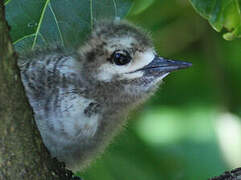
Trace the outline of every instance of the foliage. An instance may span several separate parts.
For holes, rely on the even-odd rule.
[[[113,18],[118,15],[121,19],[126,14],[130,6],[130,0],[104,0],[100,1],[94,0],[83,0],[85,1],[73,0],[69,1],[63,0],[37,0],[39,1],[31,0],[9,0],[5,2],[7,12],[6,17],[11,27],[11,35],[13,42],[18,48],[27,49],[33,49],[37,46],[43,46],[47,44],[56,43],[66,46],[73,46],[82,42],[90,31],[93,25],[94,21],[108,17],[109,18]]]
[[[147,0],[149,1],[143,0],[135,0],[132,7],[131,12],[131,13],[136,15],[142,12],[150,6],[154,1],[155,0]]]
[[[238,37],[241,37],[241,15],[240,10],[241,0],[190,0],[190,1],[197,12],[202,16],[208,20],[211,25],[216,31],[220,32],[224,26],[228,30],[228,32],[223,35],[224,39],[229,40],[231,40]]]
[[[25,48],[32,48],[56,41],[67,46],[81,43],[89,32],[94,19],[105,17],[113,18],[116,14],[122,18],[126,15],[130,6],[132,10],[127,14],[127,19],[143,27],[151,32],[157,52],[161,55],[193,62],[193,67],[185,71],[174,73],[167,77],[163,86],[150,101],[133,113],[127,130],[120,136],[116,140],[102,157],[84,173],[79,174],[88,180],[103,179],[107,180],[118,179],[159,180],[163,179],[174,180],[180,179],[191,180],[202,180],[220,174],[224,171],[238,166],[241,161],[239,154],[232,151],[241,149],[238,142],[241,142],[240,127],[241,105],[241,81],[240,76],[241,56],[240,51],[241,43],[239,39],[228,42],[224,40],[216,33],[212,31],[210,27],[193,9],[200,13],[202,17],[206,18],[215,30],[220,31],[225,27],[230,32],[225,32],[224,38],[229,40],[240,36],[240,0],[189,0],[154,0],[150,1],[136,0],[131,7],[131,0],[106,0],[99,4],[95,0],[89,1],[72,0],[70,4],[63,0],[30,0],[10,0],[6,2],[7,18],[11,26],[11,35],[14,43],[18,49]],[[234,161],[226,153],[234,155]],[[234,121],[236,129],[231,127]],[[223,147],[222,139],[226,140]],[[227,124],[221,125],[227,120]],[[91,6],[93,11],[89,12]]]

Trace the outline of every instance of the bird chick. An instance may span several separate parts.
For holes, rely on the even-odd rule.
[[[44,143],[53,157],[65,162],[68,168],[72,170],[80,170],[87,166],[99,153],[103,151],[112,138],[125,122],[127,113],[134,107],[142,102],[152,94],[156,90],[162,79],[172,71],[188,67],[192,64],[184,62],[168,60],[157,56],[152,43],[148,35],[138,28],[125,22],[119,21],[104,21],[97,24],[85,44],[78,49],[70,52],[60,48],[50,49],[32,53],[32,55],[20,57],[18,65],[21,71],[21,78],[28,98],[34,112],[34,117]]]

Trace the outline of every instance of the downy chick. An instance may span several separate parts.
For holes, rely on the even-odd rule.
[[[68,168],[74,170],[81,170],[104,149],[118,130],[122,127],[125,122],[127,113],[134,107],[148,98],[157,88],[162,81],[162,79],[172,71],[188,67],[192,64],[186,62],[167,60],[157,56],[152,43],[148,35],[138,28],[125,22],[119,21],[104,21],[97,24],[85,44],[75,51],[70,53],[60,48],[50,49],[34,53],[32,55],[20,57],[19,62],[19,66],[21,70],[21,76],[28,99],[33,109],[36,122],[44,143],[53,157],[65,162]]]

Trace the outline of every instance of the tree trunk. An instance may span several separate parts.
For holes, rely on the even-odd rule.
[[[60,163],[56,160],[51,158],[47,150],[43,144],[41,138],[34,121],[31,108],[28,103],[20,78],[20,74],[17,65],[17,56],[15,53],[10,40],[8,32],[9,28],[5,20],[3,0],[0,0],[0,179],[3,180],[41,179],[41,180],[48,179],[72,179],[72,172],[65,170],[63,163]]]

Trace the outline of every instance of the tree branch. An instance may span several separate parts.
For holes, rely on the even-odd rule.
[[[241,168],[236,168],[238,169],[235,169],[229,172],[227,171],[222,174],[222,175],[209,179],[210,180],[241,180]]]
[[[65,169],[64,164],[59,162],[55,159],[51,158],[47,150],[43,144],[39,133],[34,122],[31,109],[29,105],[21,82],[20,75],[17,65],[17,56],[12,46],[8,32],[9,28],[5,19],[4,4],[3,0],[0,0],[0,179],[19,179],[17,180],[26,179],[72,179],[72,172]]]

